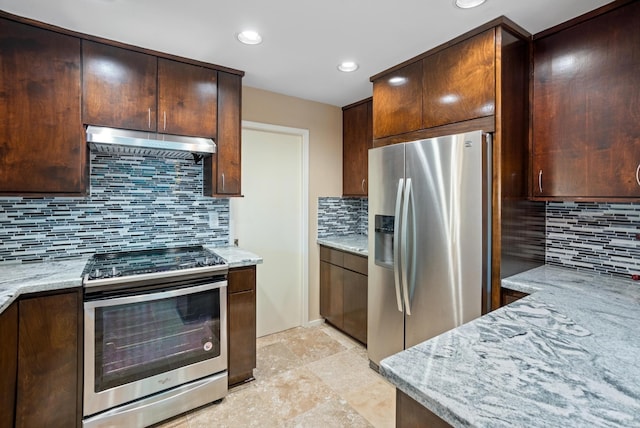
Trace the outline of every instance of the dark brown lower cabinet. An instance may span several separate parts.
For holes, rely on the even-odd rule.
[[[228,291],[227,302],[228,324],[228,383],[230,387],[253,379],[253,370],[256,366],[256,266],[229,269],[228,277]]]
[[[506,288],[501,288],[501,306],[505,306],[522,298],[528,296],[528,294],[519,291],[513,290]]]
[[[81,291],[75,291],[58,294],[21,298],[18,305],[17,381],[15,411],[15,427],[75,427],[80,425],[80,410],[81,384],[79,372],[82,358],[79,336],[82,326],[82,320],[80,316],[82,299]]]
[[[320,312],[327,322],[340,329],[343,329],[344,298],[343,297],[344,292],[343,287],[344,282],[343,275],[343,268],[325,261],[321,261],[320,274],[320,297],[321,303]]]
[[[368,284],[367,269],[368,259],[364,257],[322,246],[320,246],[320,313],[328,323],[366,345],[367,341],[367,312]]]
[[[452,426],[416,401],[398,389],[396,389],[396,428],[449,428]]]
[[[18,305],[14,302],[0,314],[0,337],[2,341],[0,348],[0,398],[0,427],[12,427],[14,423],[15,405],[15,395],[17,366],[18,320],[17,322],[18,309]]]

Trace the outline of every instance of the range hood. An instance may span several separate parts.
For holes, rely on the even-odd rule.
[[[197,164],[201,158],[211,155],[216,152],[216,146],[213,139],[162,134],[151,132],[136,131],[94,126],[89,125],[86,130],[87,142],[93,151],[115,154],[122,154],[142,156],[149,155],[175,159],[194,159]]]

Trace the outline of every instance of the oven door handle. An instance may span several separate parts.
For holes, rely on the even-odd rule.
[[[226,288],[228,283],[225,279],[221,281],[218,281],[194,286],[190,286],[153,293],[140,294],[122,297],[118,297],[87,301],[84,302],[84,309],[90,309],[100,307],[105,307],[151,301],[166,299],[210,290]]]

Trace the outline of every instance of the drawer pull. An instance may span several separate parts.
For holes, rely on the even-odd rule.
[[[638,166],[636,170],[636,181],[639,186],[640,186],[640,164],[638,164]]]
[[[541,168],[539,171],[538,177],[538,181],[539,191],[542,195],[543,192],[542,181],[543,170]],[[640,165],[639,166],[640,168]]]

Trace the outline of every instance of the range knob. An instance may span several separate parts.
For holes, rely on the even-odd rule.
[[[102,277],[102,273],[99,269],[95,269],[94,276],[95,278],[99,278]]]

